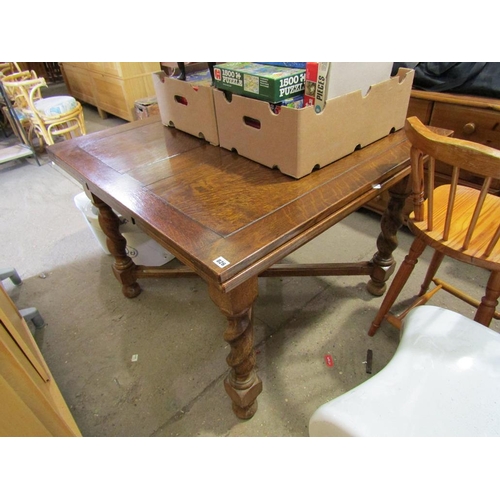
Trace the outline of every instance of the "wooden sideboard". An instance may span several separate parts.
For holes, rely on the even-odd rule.
[[[0,437],[82,436],[75,422],[26,322],[21,316],[14,303],[0,283],[0,400],[2,404],[0,415]]]
[[[60,64],[64,78],[70,94],[78,100],[96,106],[101,117],[105,118],[107,112],[128,121],[136,121],[135,110],[135,100],[155,95],[152,77],[152,73],[160,70],[160,63],[152,62],[65,62]]]
[[[407,116],[417,116],[425,124],[454,131],[454,137],[468,140],[500,149],[500,99],[483,97],[412,90]],[[379,197],[365,207],[382,214],[388,202],[388,193],[382,193]],[[448,165],[440,163],[436,165],[436,177],[444,183],[449,182],[451,169]],[[478,182],[473,176],[461,174],[460,183],[476,186]],[[491,193],[500,194],[500,183],[493,181],[491,189]],[[404,211],[406,215],[412,211],[412,203],[409,198]]]

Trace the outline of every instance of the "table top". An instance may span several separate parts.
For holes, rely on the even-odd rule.
[[[50,158],[94,194],[125,217],[133,217],[138,226],[206,280],[216,284],[223,290],[230,290],[250,277],[255,276],[340,220],[387,187],[409,173],[409,144],[402,129],[298,180],[289,177],[222,148],[212,146],[203,140],[163,125],[157,116],[59,143],[48,148]]]

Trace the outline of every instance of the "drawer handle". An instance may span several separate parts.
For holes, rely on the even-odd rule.
[[[467,135],[470,135],[474,133],[476,129],[476,127],[475,123],[471,122],[468,123],[463,126],[463,133]]]

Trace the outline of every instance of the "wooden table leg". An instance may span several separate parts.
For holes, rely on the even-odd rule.
[[[214,285],[209,285],[209,293],[211,298],[228,320],[228,326],[223,338],[230,344],[231,350],[226,359],[231,370],[224,382],[225,388],[232,401],[232,408],[237,417],[244,419],[249,419],[254,415],[257,409],[257,397],[262,390],[262,382],[257,375],[254,369],[256,358],[253,345],[254,338],[252,316],[252,308],[258,294],[258,277],[253,277],[229,292],[225,293]]]
[[[122,285],[122,293],[128,298],[133,298],[139,295],[141,291],[140,285],[136,282],[136,276],[135,272],[137,268],[133,261],[126,253],[126,240],[119,231],[119,218],[110,207],[96,196],[92,194],[92,201],[99,211],[98,221],[103,231],[107,237],[107,245],[110,252],[115,259],[113,266],[113,271],[117,279]]]
[[[403,223],[403,210],[406,200],[410,193],[409,188],[409,176],[406,176],[394,186],[389,189],[390,199],[386,209],[381,220],[381,232],[377,239],[377,246],[378,250],[371,260],[373,267],[371,274],[371,278],[367,285],[367,289],[372,295],[379,296],[383,295],[386,290],[386,282],[393,273],[395,266],[395,262],[392,254],[398,245],[397,231],[400,229]]]

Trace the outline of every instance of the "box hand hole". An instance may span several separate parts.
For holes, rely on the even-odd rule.
[[[186,98],[178,95],[175,95],[174,97],[175,101],[183,105],[188,105],[188,102]]]
[[[246,125],[254,128],[259,129],[261,128],[261,123],[259,120],[246,116],[243,117],[244,122]]]

